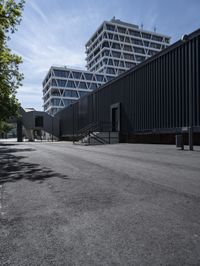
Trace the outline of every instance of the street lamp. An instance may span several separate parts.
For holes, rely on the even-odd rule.
[[[189,122],[188,133],[188,137],[189,149],[192,150],[193,150],[193,96],[192,79],[192,60],[191,56],[192,50],[191,44],[192,45],[191,41],[189,41],[189,38],[187,34],[186,34],[182,36],[181,41],[184,43],[188,43],[189,50],[188,53],[189,54],[188,57],[189,65],[188,63],[189,69],[189,85],[188,89],[189,95]]]
[[[52,135],[52,143],[53,141],[53,114],[52,117],[52,129],[51,131]]]
[[[189,79],[189,111],[189,124],[188,135],[189,149],[192,150],[193,150],[193,102],[192,79],[192,68],[191,55],[192,51],[191,42],[188,43],[189,47]]]

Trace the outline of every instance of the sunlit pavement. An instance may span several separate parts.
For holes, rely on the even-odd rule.
[[[200,265],[200,164],[200,148],[196,146],[194,152],[187,150],[183,151],[177,150],[175,146],[161,145],[126,144],[95,146],[80,146],[65,142],[53,142],[17,143],[12,140],[0,142],[0,265],[124,265]]]

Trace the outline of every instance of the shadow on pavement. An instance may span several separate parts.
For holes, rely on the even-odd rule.
[[[29,148],[21,149],[20,147],[19,149],[15,148],[10,148],[11,144],[0,144],[0,184],[2,184],[8,182],[14,182],[22,179],[26,179],[31,181],[35,181],[42,182],[46,179],[53,178],[51,177],[56,177],[66,179],[68,179],[66,175],[63,175],[59,173],[56,173],[50,169],[40,166],[42,165],[26,162],[22,160],[28,157],[19,155],[21,156],[16,155],[17,152],[31,152],[36,150]]]

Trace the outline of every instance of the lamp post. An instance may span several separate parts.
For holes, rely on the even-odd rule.
[[[52,133],[51,131],[52,135],[52,143],[53,141],[53,114],[52,117]]]
[[[189,149],[192,150],[193,150],[193,96],[192,79],[192,62],[191,54],[192,52],[191,41],[188,43],[189,47],[189,58],[188,56],[189,62],[189,94],[189,124],[188,135]]]
[[[187,34],[184,34],[181,39],[183,43],[187,43],[188,45],[188,61],[189,73],[188,88],[189,98],[188,96],[189,104],[188,102],[189,108],[189,120],[188,137],[189,149],[192,150],[193,150],[193,95],[192,78],[192,60],[191,56],[192,52],[192,47],[191,39],[190,41]]]
[[[20,118],[18,119],[17,120],[17,140],[18,142],[22,142],[23,141],[22,132],[22,119]]]
[[[74,105],[72,106],[73,110],[72,108],[73,114],[73,119],[72,123],[73,123],[72,125],[73,129],[73,145],[75,141],[74,136],[75,131],[74,133]]]

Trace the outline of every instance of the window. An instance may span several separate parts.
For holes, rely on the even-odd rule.
[[[81,97],[82,97],[85,95],[89,93],[84,91],[79,91],[80,98]]]
[[[74,100],[66,99],[63,100],[66,107],[75,102]]]
[[[107,80],[109,81],[113,79],[115,77],[109,76],[107,76]]]
[[[115,26],[114,25],[106,24],[106,26],[107,30],[112,31],[116,30],[115,29]]]
[[[115,52],[113,51],[112,53],[113,57],[120,58],[120,52]]]
[[[107,68],[107,73],[110,74],[115,74],[114,69],[112,68]]]
[[[128,45],[124,45],[124,50],[127,51],[132,51],[132,50],[131,46]]]
[[[74,81],[68,81],[67,86],[68,87],[75,88],[75,84]]]
[[[150,50],[148,51],[148,55],[152,55],[151,56],[156,54],[156,51]]]
[[[141,62],[145,60],[145,57],[136,55],[136,60],[140,62]]]
[[[151,35],[146,33],[142,33],[142,37],[146,39],[150,39],[151,37]]]
[[[119,69],[118,72],[119,75],[125,72],[124,71],[123,69]]]
[[[134,47],[134,52],[136,53],[145,54],[144,49],[142,48]]]
[[[108,61],[108,59],[106,57],[104,60],[103,58],[103,63],[106,65]]]
[[[112,59],[109,59],[108,61],[108,65],[113,66],[113,63]]]
[[[162,37],[153,35],[152,38],[154,40],[160,42],[162,42]]]
[[[84,73],[86,80],[92,80],[92,74]]]
[[[165,38],[165,42],[168,43],[170,43],[170,39],[169,38]]]
[[[114,60],[114,65],[117,66],[119,65],[119,60]]]
[[[129,34],[134,36],[134,31],[129,29]]]
[[[130,68],[134,66],[135,64],[134,63],[126,62],[125,63],[127,68]]]
[[[149,47],[149,42],[148,41],[144,41],[144,46]]]
[[[51,98],[51,102],[53,106],[59,106],[60,100],[59,98],[53,98],[52,100]]]
[[[51,93],[52,96],[60,96],[59,91],[57,90],[53,90]]]
[[[121,36],[119,36],[121,42],[124,42],[124,36],[119,35]]]
[[[98,81],[102,81],[103,79],[103,75],[96,75],[97,82]]]
[[[131,42],[134,44],[139,45],[143,45],[142,41],[140,40],[135,39],[131,38]]]
[[[71,97],[78,97],[78,96],[77,92],[72,90],[71,93]]]
[[[57,86],[57,84],[55,79],[52,79],[52,86]]]
[[[97,84],[95,83],[91,83],[90,89],[93,90],[97,88]]]
[[[35,127],[43,127],[43,116],[36,116],[35,119]]]
[[[80,82],[79,87],[80,88],[87,89],[86,83],[84,82]]]
[[[140,37],[140,33],[141,32],[137,31],[130,30],[129,32],[131,33],[129,34],[137,37]]]
[[[62,70],[58,70],[54,69],[54,72],[55,76],[60,77],[67,77],[69,73],[69,71]]]
[[[108,38],[107,34],[108,33],[104,32],[103,37],[104,39]]]
[[[150,47],[158,49],[162,48],[161,47],[161,45],[156,43],[152,43],[151,42]]]
[[[109,33],[108,32],[108,37],[109,39],[113,39],[113,34]]]
[[[125,52],[124,57],[125,59],[134,60],[134,56],[131,54],[126,54]]]
[[[112,46],[113,49],[120,49],[120,44],[116,43],[113,43]]]
[[[119,40],[118,35],[114,35],[114,40]]]
[[[97,48],[94,52],[94,56],[98,54],[100,50],[100,48]]]
[[[76,91],[70,90],[66,90],[64,93],[64,97],[78,97],[78,95]]]
[[[108,56],[109,55],[109,51],[108,50],[104,50],[106,51],[103,51],[102,56]]]
[[[130,43],[130,38],[129,37],[125,37],[125,41],[126,43]]]
[[[62,80],[58,79],[57,82],[59,87],[65,87],[66,83],[66,80]]]
[[[109,45],[107,41],[104,41],[102,45],[102,48],[107,47],[109,47]]]
[[[72,72],[75,79],[80,79],[81,75],[81,72]]]
[[[121,60],[119,65],[120,67],[124,67],[124,62],[122,61]]]
[[[118,31],[119,33],[123,33],[123,35],[126,31],[126,29],[121,27],[118,27]]]

